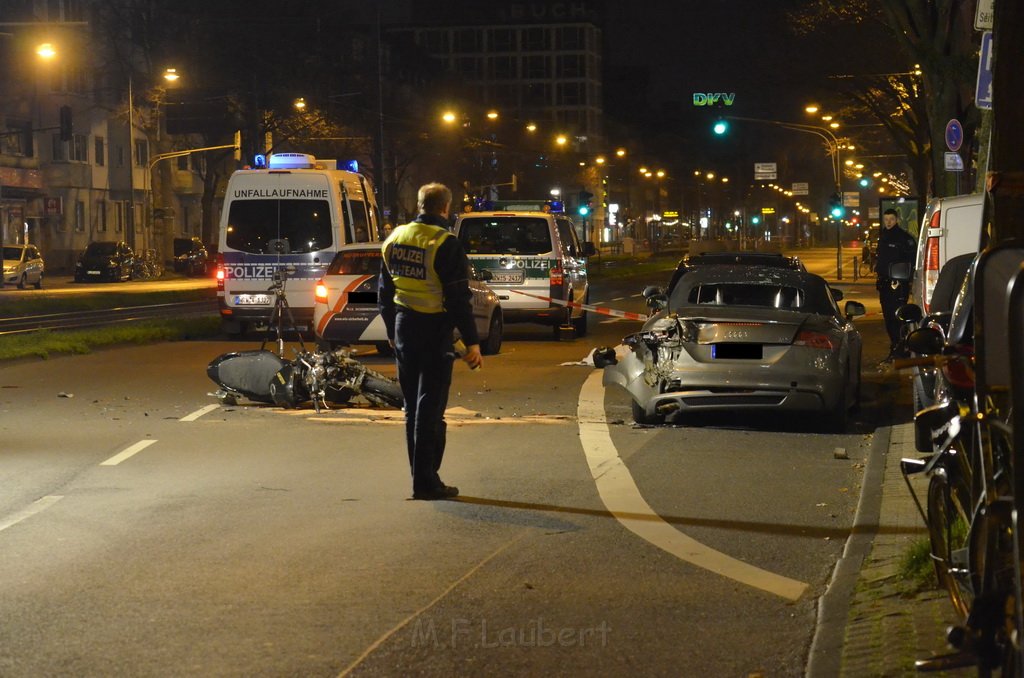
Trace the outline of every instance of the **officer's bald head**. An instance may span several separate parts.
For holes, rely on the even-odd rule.
[[[440,216],[446,216],[449,210],[452,198],[452,193],[448,187],[440,183],[430,183],[420,187],[418,194],[418,208],[421,213]]]

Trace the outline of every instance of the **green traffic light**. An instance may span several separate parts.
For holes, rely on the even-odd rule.
[[[841,219],[844,215],[844,211],[843,207],[839,206],[833,206],[831,210],[831,216],[836,219]]]
[[[751,219],[751,223],[757,226],[760,222],[760,217],[754,215]]]
[[[720,136],[726,134],[729,128],[728,122],[723,120],[719,120],[714,123],[713,130],[715,134]]]
[[[867,177],[861,177],[858,182],[859,184],[862,188],[866,188],[870,186],[871,182],[871,180]]]
[[[582,205],[578,208],[578,214],[581,216],[585,217],[589,215],[590,209],[588,206]]]

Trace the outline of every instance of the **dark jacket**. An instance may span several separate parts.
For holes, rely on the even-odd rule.
[[[917,243],[911,235],[898,226],[887,228],[883,226],[880,231],[877,252],[876,270],[878,279],[884,281],[890,279],[889,268],[891,264],[900,263],[910,263],[913,268],[916,255]]]
[[[454,235],[445,238],[437,250],[434,263],[434,268],[443,286],[443,303],[446,315],[453,327],[458,329],[465,345],[479,344],[479,336],[475,325],[472,308],[472,292],[469,287],[468,280],[469,262],[461,243]],[[394,301],[395,285],[386,265],[381,267],[378,291],[378,305],[390,339],[394,340],[396,305]],[[448,229],[446,221],[439,216],[421,214],[414,221]]]

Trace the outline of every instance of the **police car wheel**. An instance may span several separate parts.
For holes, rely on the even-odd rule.
[[[503,336],[503,321],[500,312],[495,312],[492,316],[489,327],[488,335],[481,345],[481,353],[488,355],[494,355],[500,352]]]

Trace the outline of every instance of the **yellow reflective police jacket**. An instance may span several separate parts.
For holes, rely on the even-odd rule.
[[[434,264],[437,251],[446,238],[452,235],[442,227],[416,222],[412,222],[398,228],[387,238],[382,247],[383,258],[395,286],[394,300],[396,304],[423,313],[443,313],[443,285],[435,270]]]

